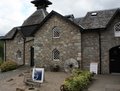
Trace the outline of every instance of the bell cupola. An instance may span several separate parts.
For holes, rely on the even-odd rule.
[[[46,6],[47,8],[49,4],[50,5],[53,3],[47,0],[35,0],[30,2],[33,3],[37,8],[38,9],[45,9],[46,11]]]

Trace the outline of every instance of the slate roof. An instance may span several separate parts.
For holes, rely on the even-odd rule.
[[[36,31],[36,30],[38,26],[38,24],[33,25],[25,26],[15,27],[4,36],[5,37],[1,39],[6,40],[14,39],[12,38],[15,36],[16,32],[18,32],[22,33],[23,37],[28,37],[33,36],[33,32]]]
[[[97,29],[102,29],[107,27],[110,22],[116,14],[119,10],[120,11],[119,9],[104,10],[96,11],[88,12],[85,17],[75,18],[71,15],[65,16],[63,16],[58,13],[54,11],[52,11],[52,12],[48,14],[47,11],[43,11],[43,9],[39,9],[34,13],[24,22],[22,26],[13,28],[10,32],[7,33],[3,39],[12,39],[17,31],[20,31],[23,35],[25,37],[33,36],[33,35],[37,30],[37,28],[40,28],[47,20],[48,19],[53,15],[56,15],[62,18],[66,21],[67,21],[80,28],[85,30],[94,29],[94,30]],[[69,21],[69,17],[70,18],[72,17],[73,20],[71,22],[71,18]],[[95,13],[92,15],[90,14]]]
[[[6,39],[12,39],[15,34],[17,30],[17,27],[15,27],[7,33],[3,38],[3,40]]]
[[[104,10],[96,11],[88,12],[85,17],[75,19],[75,24],[76,22],[79,26],[80,25],[85,29],[93,29],[106,28],[109,23],[113,17],[119,9],[113,9],[109,10]],[[94,15],[95,14],[96,12],[96,15]],[[92,14],[93,12],[93,15]]]
[[[85,17],[79,17],[81,18],[76,18],[75,17],[74,22],[79,25],[80,24],[81,24],[84,18]]]
[[[24,37],[28,37],[33,36],[33,31],[34,33],[37,29],[39,25],[40,24],[34,24],[36,25],[23,26],[19,27],[18,30],[19,31],[23,34]]]
[[[31,16],[26,19],[22,25],[23,26],[32,25],[41,23],[41,22],[48,14],[48,12],[44,9],[39,9],[35,11]]]

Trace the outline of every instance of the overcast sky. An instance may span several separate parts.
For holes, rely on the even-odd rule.
[[[0,0],[0,35],[4,35],[14,27],[22,25],[23,21],[33,13],[36,9],[33,4],[32,4],[29,2],[33,0]],[[75,17],[81,17],[85,16],[85,15],[88,11],[101,10],[106,9],[119,8],[120,6],[120,0],[50,0],[53,4],[49,6],[47,10],[48,10],[49,13],[52,9],[53,10],[63,15],[74,14]]]

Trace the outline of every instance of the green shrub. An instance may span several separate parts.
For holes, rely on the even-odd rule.
[[[7,61],[5,62],[0,66],[1,70],[1,72],[4,72],[16,69],[18,66],[16,62],[11,61]]]
[[[90,82],[92,78],[92,73],[91,73],[88,71],[80,71],[79,69],[75,69],[72,73],[72,75],[68,78],[65,79],[64,83],[65,91],[81,91],[87,87]]]

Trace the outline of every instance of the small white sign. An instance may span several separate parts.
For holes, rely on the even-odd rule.
[[[33,81],[43,83],[44,77],[44,68],[33,68],[32,77]]]
[[[115,31],[115,37],[120,37],[120,31]]]
[[[93,62],[95,63],[90,63],[90,72],[97,74],[98,74],[98,63]]]

